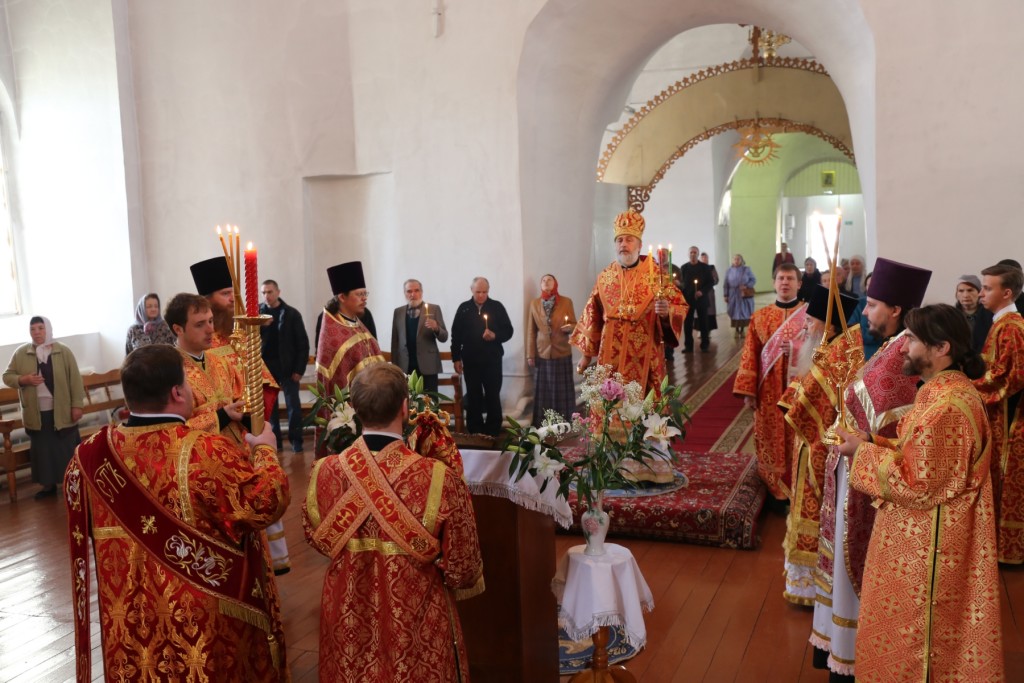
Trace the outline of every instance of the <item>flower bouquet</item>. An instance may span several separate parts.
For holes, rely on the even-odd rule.
[[[557,495],[566,499],[573,488],[588,509],[580,522],[588,539],[602,526],[607,532],[607,515],[601,510],[604,490],[636,487],[636,473],[666,465],[670,471],[676,459],[668,444],[674,438],[683,438],[689,417],[686,407],[680,398],[681,388],[670,385],[665,377],[657,393],[653,390],[644,396],[640,385],[636,381],[627,382],[608,365],[600,365],[587,369],[581,388],[581,402],[588,407],[588,415],[573,414],[570,423],[553,411],[548,411],[540,428],[522,425],[507,417],[509,440],[505,449],[513,454],[508,474],[517,481],[527,474],[542,477],[541,492],[553,480],[557,480]],[[559,441],[572,434],[580,436],[583,454],[579,457],[567,457],[559,447]]]

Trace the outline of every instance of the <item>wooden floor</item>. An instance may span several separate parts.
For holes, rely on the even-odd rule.
[[[757,551],[738,551],[664,542],[610,539],[631,549],[654,595],[655,610],[647,615],[648,645],[627,666],[643,683],[678,681],[718,681],[827,682],[827,673],[812,669],[808,638],[812,611],[790,605],[783,600],[782,548],[786,520],[778,513],[766,512],[762,521],[762,545]],[[0,491],[0,683],[31,683],[73,680],[73,643],[65,511],[60,499],[32,500],[36,486],[25,483],[18,503],[9,504],[5,486]],[[292,486],[292,502],[284,519],[294,570],[278,579],[284,610],[288,657],[294,682],[301,683],[316,681],[320,587],[327,561],[304,543],[299,515],[312,455],[283,455]],[[1024,567],[1001,570],[1002,616],[1008,681],[1024,683]],[[677,354],[672,369],[675,380],[695,389],[736,351],[736,343],[723,315],[722,329],[713,334],[712,348],[708,353]],[[102,669],[95,649],[99,644],[95,598],[93,602],[94,679],[102,681]],[[576,536],[560,535],[555,540],[558,555],[583,541]]]

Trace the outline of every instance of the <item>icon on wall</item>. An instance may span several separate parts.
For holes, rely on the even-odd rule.
[[[835,171],[821,171],[821,188],[827,190],[831,190],[835,188]]]

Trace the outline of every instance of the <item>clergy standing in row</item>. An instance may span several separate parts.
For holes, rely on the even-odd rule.
[[[413,681],[469,681],[469,664],[454,600],[472,597],[484,591],[483,568],[470,493],[460,473],[436,459],[420,456],[404,445],[401,434],[408,417],[409,394],[405,374],[392,364],[373,364],[356,374],[351,385],[351,402],[363,426],[362,436],[343,452],[315,461],[303,510],[303,522],[308,542],[331,560],[324,579],[320,619],[319,678],[323,683]]]
[[[817,668],[830,668],[832,683],[853,683],[855,674],[855,648],[864,564],[874,519],[874,508],[869,497],[849,487],[849,461],[833,446],[826,462],[821,518],[816,596],[810,641],[815,648],[814,663]],[[932,271],[878,257],[869,286],[865,311],[871,335],[886,342],[865,364],[857,380],[847,388],[844,399],[849,421],[860,431],[890,438],[895,438],[897,421],[911,409],[917,389],[918,377],[903,374],[903,322],[907,312],[921,305]]]
[[[790,454],[794,436],[777,404],[790,381],[790,361],[798,354],[806,319],[806,306],[797,299],[799,287],[799,270],[791,263],[783,263],[776,269],[773,283],[777,300],[771,305],[759,309],[752,315],[733,389],[733,394],[743,397],[744,404],[755,412],[754,433],[759,475],[775,500],[784,500],[790,497],[791,477]]]
[[[270,424],[258,438],[248,434],[245,446],[186,424],[192,413],[192,392],[185,377],[182,355],[170,346],[157,344],[135,349],[121,367],[121,384],[130,415],[125,425],[105,427],[79,447],[65,477],[75,626],[76,676],[78,683],[93,681],[90,657],[89,537],[95,554],[103,665],[107,680],[174,680],[266,683],[289,680],[277,591],[265,559],[260,531],[282,516],[289,503],[288,477],[278,463]]]
[[[618,258],[600,273],[570,340],[584,355],[577,368],[581,374],[596,357],[598,364],[610,366],[622,375],[624,382],[635,381],[643,387],[644,395],[653,389],[657,394],[666,372],[664,346],[677,347],[688,308],[680,292],[668,277],[660,278],[661,270],[650,257],[641,256],[642,243],[645,221],[637,211],[629,210],[616,217],[614,239]]]
[[[1024,386],[1024,321],[1014,302],[1024,285],[1024,276],[1020,269],[1005,265],[996,265],[982,271],[983,281],[982,290],[983,304],[993,315],[993,322],[981,353],[987,365],[986,374],[974,382],[986,404],[993,440],[992,474],[996,497],[998,561],[1010,564],[1024,564],[1024,402],[1021,397]]]
[[[838,449],[850,462],[850,486],[869,496],[878,510],[870,540],[864,574],[856,648],[856,679],[868,683],[911,681],[946,681],[990,683],[1004,680],[999,575],[995,551],[994,506],[990,474],[991,434],[981,396],[971,383],[984,373],[984,363],[971,346],[971,331],[962,313],[944,303],[909,311],[905,317],[906,332],[901,347],[904,375],[923,380],[910,411],[899,422],[895,440],[869,433],[841,434],[845,441]]]
[[[838,406],[835,386],[829,379],[828,368],[848,361],[862,346],[860,325],[851,325],[847,334],[842,333],[842,322],[851,316],[858,304],[858,298],[840,293],[841,307],[830,301],[829,288],[818,285],[811,292],[807,306],[806,336],[795,364],[798,378],[783,395],[778,406],[785,411],[785,421],[795,435],[791,468],[793,479],[784,543],[786,584],[784,598],[795,604],[812,606],[816,595],[814,573],[818,560],[820,511],[828,446],[822,441],[826,431],[835,422]],[[821,366],[811,361],[824,335],[826,320],[830,321]]]
[[[209,357],[223,359],[229,366],[233,375],[240,382],[236,393],[232,393],[232,400],[239,400],[244,394],[244,364],[232,340],[235,310],[234,282],[225,256],[219,256],[193,264],[190,269],[198,293],[207,300],[212,311],[213,332],[206,350]],[[266,530],[275,573],[281,575],[290,571],[290,562],[283,522],[277,521]],[[261,358],[260,363],[263,380],[264,415],[273,415],[278,401],[279,387]],[[241,444],[241,433],[236,437]]]
[[[333,266],[327,272],[332,291],[338,303],[338,313],[333,313],[325,308],[316,353],[317,382],[323,385],[328,395],[333,395],[335,388],[345,389],[357,372],[371,364],[385,361],[376,340],[359,318],[366,310],[368,295],[361,261],[352,261]],[[320,458],[327,454],[321,440],[322,427],[316,426],[316,457]]]

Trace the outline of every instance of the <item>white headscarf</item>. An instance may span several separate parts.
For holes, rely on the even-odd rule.
[[[45,327],[45,338],[42,344],[35,346],[35,354],[39,363],[46,363],[49,358],[53,343],[52,326],[50,320],[43,316],[34,316],[42,319]]]

